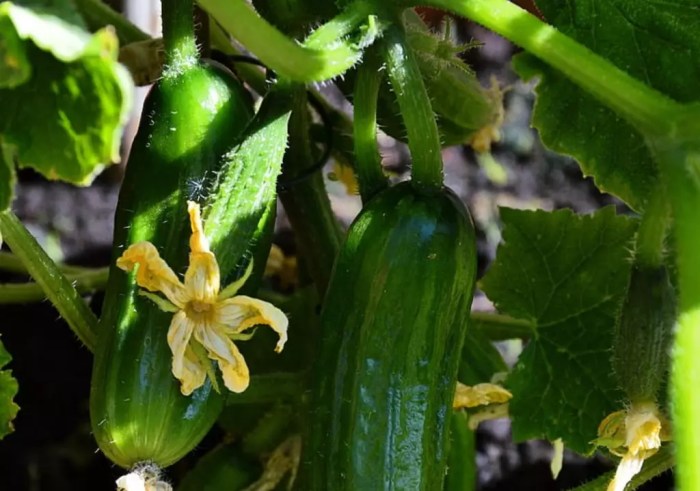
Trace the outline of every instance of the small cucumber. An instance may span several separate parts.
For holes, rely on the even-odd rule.
[[[654,267],[637,264],[632,267],[627,294],[617,319],[612,362],[619,383],[632,403],[655,401],[668,372],[670,342],[676,318],[676,292],[670,280],[667,268],[663,266]]]
[[[369,201],[350,229],[334,268],[327,296],[322,309],[322,338],[313,386],[309,436],[302,465],[308,466],[305,489],[318,490],[438,490],[442,488],[446,467],[448,437],[456,377],[473,292],[476,269],[476,256],[473,225],[466,209],[450,190],[419,191],[408,181],[383,191]]]
[[[185,212],[187,199],[201,200],[206,177],[218,171],[222,157],[252,118],[252,109],[242,88],[232,76],[215,65],[201,64],[177,76],[163,78],[152,88],[145,103],[138,132],[132,147],[115,217],[115,233],[112,263],[100,324],[92,380],[90,405],[93,431],[102,451],[115,463],[127,468],[141,461],[150,460],[163,467],[173,463],[198,443],[214,422],[223,402],[208,382],[190,397],[184,397],[171,371],[172,356],[166,340],[166,333],[172,317],[138,294],[138,288],[131,277],[115,267],[116,260],[129,245],[142,241],[150,241],[158,248],[162,258],[176,271],[183,271],[187,263],[189,228]]]

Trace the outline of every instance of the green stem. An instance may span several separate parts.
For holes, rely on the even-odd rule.
[[[307,95],[302,85],[290,88],[294,91],[294,108],[289,124],[289,147],[286,153],[280,183],[279,195],[295,233],[301,256],[305,258],[307,267],[319,293],[319,298],[323,298],[329,282],[333,264],[340,248],[342,234],[339,225],[331,208],[323,180],[322,172],[315,172],[307,178],[295,181],[307,171],[309,167],[314,165],[315,159],[311,151],[309,139],[310,121],[307,103]]]
[[[608,61],[546,23],[507,0],[425,0],[415,3],[440,8],[468,18],[501,35],[562,72],[574,82],[589,92],[645,134],[670,134],[674,132],[677,118],[681,105],[634,78]]]
[[[223,27],[266,65],[283,77],[300,82],[313,82],[327,80],[343,73],[357,62],[362,54],[348,43],[336,39],[331,48],[317,49],[302,46],[289,38],[256,13],[250,5],[243,0],[199,0],[199,5],[211,14]],[[324,30],[323,38],[327,37]]]
[[[665,445],[654,455],[645,461],[642,469],[631,481],[624,490],[628,491],[632,491],[659,475],[671,469],[674,465],[674,459],[673,450],[670,445]],[[600,476],[594,480],[572,489],[569,491],[606,491],[610,482],[614,476],[616,471],[610,471]]]
[[[470,315],[470,328],[481,330],[486,337],[493,341],[497,341],[513,339],[529,339],[534,335],[535,327],[527,321],[496,313],[474,311]]]
[[[29,282],[31,283],[14,283],[0,284],[0,304],[10,304],[40,302],[46,299],[47,297],[42,286],[37,283]],[[79,274],[66,274],[66,279],[71,282],[78,293],[85,294],[104,289],[108,276],[108,268],[101,268],[91,271]]]
[[[353,98],[354,116],[353,131],[356,166],[362,199],[365,203],[373,196],[383,189],[387,187],[387,180],[382,171],[381,158],[378,147],[377,138],[377,101],[382,75],[380,62],[373,52],[368,51],[363,62],[358,69]]]
[[[74,0],[77,8],[89,28],[94,31],[109,25],[113,26],[116,31],[121,46],[131,43],[148,40],[151,37],[129,21],[121,14],[112,9],[111,7],[99,0]]]
[[[698,211],[700,207],[700,143],[697,139],[700,114],[692,121],[688,121],[689,139],[649,140],[649,144],[657,159],[672,210],[679,292],[679,317],[676,329],[672,360],[671,390],[674,428],[674,440],[676,444],[678,467],[677,473],[679,489],[688,491],[700,489],[700,424],[698,420],[700,413],[700,361],[697,355],[700,350],[700,230],[698,226]]]
[[[405,33],[397,24],[387,30],[383,41],[388,74],[398,102],[408,135],[408,142],[412,160],[412,181],[418,188],[441,188],[443,184],[443,167],[441,155],[441,145],[435,117],[415,56],[407,42]]]
[[[176,76],[196,65],[199,60],[199,55],[195,35],[193,15],[193,0],[162,0],[162,21],[165,56],[165,68],[163,73],[164,77]]]
[[[304,46],[311,49],[322,49],[342,38],[349,35],[362,24],[373,11],[374,7],[371,2],[361,0],[357,0],[343,9],[341,13],[316,29],[305,39]]]
[[[23,274],[27,274],[27,269],[20,259],[15,254],[7,252],[0,251],[0,270],[14,273]],[[93,268],[69,265],[65,264],[59,264],[58,266],[61,271],[67,275],[77,275],[94,272],[102,270],[102,268]]]
[[[47,297],[52,302],[69,326],[79,338],[90,350],[94,350],[96,343],[96,333],[97,319],[71,283],[62,273],[14,214],[10,210],[0,213],[0,229],[3,237],[12,250],[24,264],[31,275],[43,289]]]
[[[664,244],[667,230],[670,223],[670,207],[666,197],[662,186],[658,186],[652,193],[645,207],[637,234],[636,245],[636,259],[639,264],[654,268],[663,264],[664,258]]]

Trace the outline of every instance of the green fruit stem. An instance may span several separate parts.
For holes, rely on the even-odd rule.
[[[387,186],[387,180],[382,171],[381,161],[377,141],[377,101],[382,75],[380,62],[373,52],[368,52],[358,70],[353,97],[354,116],[353,127],[354,150],[360,190],[360,192],[364,203]]]
[[[163,74],[166,77],[176,76],[195,66],[199,60],[199,55],[195,38],[193,14],[193,0],[162,0],[162,23],[165,54],[165,68]]]
[[[412,159],[412,181],[415,187],[423,189],[432,188],[438,189],[443,186],[443,167],[441,153],[441,145],[435,117],[425,85],[414,54],[407,42],[405,33],[398,23],[387,29],[383,42],[388,75],[400,108],[408,135],[408,143]]]

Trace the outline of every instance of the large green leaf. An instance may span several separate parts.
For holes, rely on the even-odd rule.
[[[12,432],[14,428],[12,423],[19,409],[13,400],[18,391],[18,386],[17,382],[12,376],[11,370],[0,370],[0,439]],[[0,368],[2,368],[11,361],[11,357],[0,341]]]
[[[481,287],[501,312],[530,321],[536,328],[532,339],[525,349],[508,379],[508,386],[514,396],[510,406],[514,436],[518,441],[532,438],[563,439],[567,446],[583,454],[593,449],[589,442],[595,438],[598,424],[609,413],[618,408],[622,395],[616,384],[610,361],[615,315],[627,285],[629,273],[629,248],[636,226],[633,220],[617,216],[610,206],[590,216],[577,216],[567,209],[553,212],[501,209],[501,216],[504,224],[503,243],[499,248],[495,262],[482,281]]]
[[[681,102],[699,100],[698,83],[700,76],[700,4],[697,0],[660,1],[656,0],[571,0],[564,2],[557,0],[538,0],[537,5],[548,22],[645,83]],[[528,55],[520,55],[513,61],[517,72],[526,79],[539,76],[538,96],[533,121],[546,145],[558,152],[571,155],[579,161],[585,174],[593,176],[599,188],[618,196],[635,209],[642,206],[657,177],[657,172],[641,135],[615,114],[568,80],[560,73]]]
[[[0,131],[7,143],[15,144],[19,166],[32,167],[50,179],[60,179],[79,184],[88,184],[103,165],[118,161],[121,134],[130,106],[132,84],[126,70],[117,63],[118,48],[116,37],[111,30],[105,29],[91,35],[73,23],[42,10],[36,11],[7,2],[0,4],[0,99],[3,103],[0,119]]]

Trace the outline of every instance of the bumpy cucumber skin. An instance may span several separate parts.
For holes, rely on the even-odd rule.
[[[676,318],[677,301],[675,289],[670,280],[666,266],[652,267],[635,264],[631,272],[628,291],[617,320],[612,363],[620,384],[631,402],[640,402],[656,401],[668,371],[670,345]]]
[[[417,190],[409,183],[402,183],[379,194],[369,202],[351,227],[336,263],[321,316],[323,332],[313,388],[308,440],[304,460],[307,489],[316,490],[432,490],[441,489],[446,470],[447,442],[456,375],[474,288],[476,261],[473,225],[466,209],[456,196],[448,190],[427,194]]]
[[[100,448],[112,461],[126,468],[146,459],[164,467],[178,460],[200,441],[213,424],[221,408],[222,400],[208,382],[189,397],[180,394],[179,382],[171,374],[172,355],[167,344],[166,334],[173,315],[161,311],[150,301],[140,296],[132,278],[113,264],[128,245],[141,241],[153,241],[163,258],[179,274],[185,270],[188,258],[189,225],[186,213],[186,200],[199,200],[205,188],[204,179],[221,165],[221,158],[249,122],[252,111],[247,95],[231,75],[212,65],[202,64],[178,76],[160,80],[150,92],[145,104],[139,129],[132,148],[117,210],[112,266],[99,328],[99,336],[93,370],[90,404],[92,429]]]

